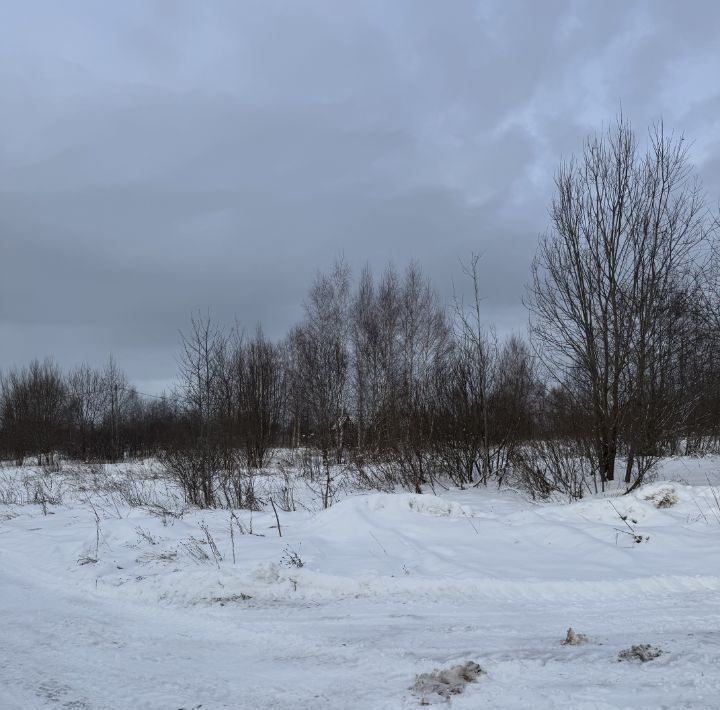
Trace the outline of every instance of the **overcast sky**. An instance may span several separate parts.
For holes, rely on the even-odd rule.
[[[399,0],[126,1],[120,2],[7,0],[0,5],[0,369],[50,354],[65,368],[84,361],[101,365],[111,352],[140,389],[156,391],[174,376],[179,332],[195,309],[209,310],[219,321],[261,322],[274,338],[302,316],[302,301],[315,273],[343,255],[356,271],[367,261],[379,271],[386,262],[418,261],[447,299],[460,275],[458,259],[481,251],[486,315],[502,330],[525,328],[521,299],[538,236],[547,227],[553,173],[561,157],[581,149],[585,134],[613,119],[620,106],[640,132],[659,117],[693,141],[692,156],[712,200],[720,196],[720,4],[716,2],[555,0],[486,2]]]

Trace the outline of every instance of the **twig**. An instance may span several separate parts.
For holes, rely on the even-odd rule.
[[[383,551],[385,555],[389,557],[389,555],[387,551],[372,531],[370,531],[370,534],[382,550]]]
[[[232,552],[233,565],[237,564],[236,563],[235,544],[234,540],[233,521],[233,512],[231,508],[230,513],[230,536]]]
[[[272,496],[270,496],[270,502],[274,512],[277,524],[277,528],[279,536],[280,537],[282,537],[281,527],[277,510]]]
[[[635,543],[647,542],[649,540],[649,536],[644,536],[637,533],[627,520],[627,515],[623,516],[617,509],[612,502],[608,500],[608,502],[628,528],[629,532],[621,529],[615,528],[617,532],[630,535],[633,539]],[[637,522],[634,519],[633,522]],[[616,544],[617,542],[617,536],[616,538]]]
[[[477,528],[473,522],[470,516],[469,517],[461,505],[461,511],[466,519],[467,519],[473,529],[478,537],[480,534]]]
[[[218,569],[220,569],[220,561],[222,561],[222,555],[221,555],[205,521],[202,521],[199,526],[205,535],[207,543],[212,553]]]
[[[627,515],[623,516],[612,502],[608,500],[608,502],[614,510],[618,516],[625,524],[628,528],[633,536],[636,534],[634,529],[627,521]],[[624,530],[620,532],[625,532]]]

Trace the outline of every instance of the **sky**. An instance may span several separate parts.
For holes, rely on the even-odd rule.
[[[687,136],[692,160],[711,202],[720,199],[720,2],[704,1],[489,0],[485,2],[412,0],[212,0],[126,0],[122,2],[9,0],[0,4],[0,370],[50,355],[65,369],[83,362],[102,366],[111,353],[140,390],[158,392],[176,375],[179,334],[195,311],[209,312],[219,322],[237,321],[251,329],[259,321],[274,339],[302,318],[304,297],[318,270],[327,271],[340,256],[357,272],[367,263],[378,273],[390,261],[400,268],[413,259],[427,272],[446,301],[463,288],[460,262],[478,251],[485,317],[502,332],[525,330],[527,316],[521,304],[538,238],[548,227],[553,174],[562,159],[581,151],[585,137],[623,113],[641,134],[656,120]]]

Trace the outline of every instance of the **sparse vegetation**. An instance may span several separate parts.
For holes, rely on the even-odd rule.
[[[300,568],[304,567],[304,562],[300,556],[299,551],[294,549],[290,546],[286,546],[283,551],[283,554],[281,558],[281,563],[289,567]]]
[[[638,521],[626,514],[622,514],[610,500],[608,502],[624,525],[624,528],[615,528],[616,533],[630,536],[635,544],[638,544],[649,541],[649,536],[638,533],[634,526],[638,524]]]
[[[575,632],[571,627],[569,627],[566,634],[565,638],[561,641],[561,645],[576,646],[583,645],[589,642],[588,636],[584,634]]]
[[[669,508],[677,504],[678,500],[677,491],[671,487],[669,488],[664,488],[647,497],[647,499],[653,502],[656,507],[660,509]]]

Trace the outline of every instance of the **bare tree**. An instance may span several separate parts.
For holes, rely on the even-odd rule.
[[[344,425],[348,415],[347,401],[349,365],[349,342],[348,321],[350,278],[349,269],[339,261],[330,275],[319,275],[310,292],[306,308],[306,321],[295,333],[294,343],[302,396],[307,405],[311,430],[316,446],[320,450],[325,466],[329,467],[332,461],[341,462],[344,445]]]
[[[352,350],[352,384],[356,426],[356,445],[359,452],[364,448],[366,431],[377,409],[378,395],[377,387],[379,326],[377,315],[377,306],[374,279],[370,270],[367,266],[362,272],[357,291],[352,303],[351,326]]]
[[[95,435],[102,425],[103,419],[109,408],[111,393],[101,372],[92,368],[88,364],[83,364],[68,374],[67,384],[72,422],[76,428],[78,440],[78,453],[83,461],[87,461],[92,453],[97,456],[97,450],[94,444]]]
[[[219,377],[219,355],[223,341],[220,332],[209,316],[196,315],[191,318],[190,333],[182,334],[182,350],[179,360],[180,373],[179,400],[183,403],[191,434],[187,444],[166,453],[166,463],[181,483],[189,502],[206,508],[215,505],[215,475],[223,462],[222,450],[218,443],[215,428],[217,417],[217,396]]]
[[[365,391],[363,401],[366,412],[365,425],[367,431],[366,448],[376,455],[382,452],[397,436],[399,421],[397,410],[401,400],[400,389],[402,383],[401,362],[400,314],[403,300],[400,279],[394,268],[390,265],[383,273],[374,296],[374,304],[362,327],[366,330],[363,346],[355,355],[365,361]]]
[[[452,347],[451,333],[446,314],[432,285],[416,264],[411,264],[406,271],[402,286],[397,319],[397,347],[398,365],[393,369],[396,379],[391,390],[391,398],[387,401],[396,423],[390,446],[390,462],[399,472],[402,484],[420,493],[422,484],[432,483],[437,467],[436,455],[432,445],[440,421],[441,411],[438,400],[438,373],[447,363]]]
[[[2,418],[4,434],[10,440],[16,461],[20,464],[30,453],[36,453],[39,466],[43,461],[49,465],[53,464],[55,451],[61,444],[63,426],[66,420],[67,402],[66,388],[59,368],[51,359],[41,362],[34,359],[28,367],[8,372],[2,381]]]
[[[251,468],[261,468],[265,465],[274,440],[278,432],[284,414],[285,400],[285,380],[281,354],[278,348],[265,337],[259,324],[253,338],[241,344],[235,355],[236,361],[236,370],[239,375],[239,398],[242,436],[248,462]]]
[[[109,410],[107,414],[109,429],[109,436],[108,459],[115,460],[122,458],[121,425],[131,393],[126,374],[120,369],[115,359],[111,354],[103,372],[103,385],[106,390],[109,401]]]
[[[533,266],[528,303],[531,313],[531,330],[537,350],[552,377],[573,396],[584,395],[577,403],[588,409],[602,484],[613,479],[620,438],[633,402],[645,391],[644,373],[652,360],[662,312],[671,290],[691,267],[694,248],[704,239],[706,214],[700,191],[692,179],[684,139],[666,135],[661,124],[650,132],[649,147],[642,153],[628,123],[621,117],[614,127],[589,139],[581,158],[562,164],[556,177],[556,195],[551,207],[552,231],[542,239]],[[637,409],[631,416],[643,416]]]
[[[491,393],[497,377],[498,345],[494,331],[485,328],[481,313],[481,299],[478,267],[480,256],[472,253],[469,264],[462,264],[464,274],[469,280],[472,291],[472,298],[469,306],[459,297],[455,295],[455,330],[456,352],[453,363],[453,379],[455,385],[450,392],[456,406],[462,408],[457,413],[459,432],[462,436],[462,445],[455,448],[462,453],[466,482],[472,482],[476,469],[485,484],[493,471],[493,461],[489,410]]]

